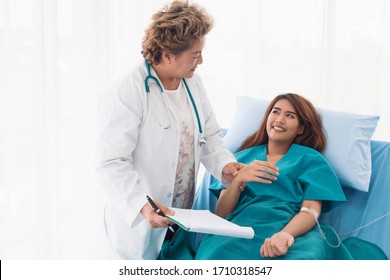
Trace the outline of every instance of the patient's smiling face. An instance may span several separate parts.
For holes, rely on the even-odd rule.
[[[303,129],[300,125],[299,120],[294,108],[291,104],[287,99],[281,99],[275,103],[267,119],[267,133],[270,141],[279,143],[285,145],[291,145],[298,134],[302,134]]]

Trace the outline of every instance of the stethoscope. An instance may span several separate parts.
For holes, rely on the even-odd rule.
[[[165,108],[166,112],[168,115],[169,119],[169,123],[166,125],[161,124],[158,120],[160,126],[164,129],[168,129],[170,127],[171,121],[169,112],[166,100],[163,93],[163,89],[159,81],[156,77],[151,74],[150,65],[147,61],[145,61],[147,70],[147,75],[144,81],[145,85],[145,89],[149,98],[150,98],[150,94],[149,79],[151,79],[156,83],[160,90],[161,95],[162,95]],[[206,142],[206,138],[204,136],[202,126],[200,120],[199,114],[197,108],[190,90],[186,81],[183,77],[182,79],[184,84],[192,105],[197,119],[198,128],[199,132],[199,142],[200,146],[202,146],[207,143]]]

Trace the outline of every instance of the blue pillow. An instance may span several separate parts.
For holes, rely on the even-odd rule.
[[[356,189],[361,191],[368,192],[371,174],[371,154],[370,141],[379,120],[379,116],[372,116],[336,111],[319,108],[322,115],[324,127],[327,135],[327,147],[323,155],[327,160],[337,175],[342,186]],[[244,140],[258,129],[266,109],[270,101],[251,97],[239,96],[236,99],[236,112],[231,127],[228,131],[224,139],[226,147],[233,152],[237,149]]]

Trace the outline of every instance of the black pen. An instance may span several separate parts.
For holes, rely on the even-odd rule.
[[[149,204],[154,211],[159,215],[163,217],[166,217],[165,213],[159,208],[151,198],[151,197],[147,195],[146,197]],[[173,232],[174,232],[174,230],[172,226],[168,226],[169,229]]]

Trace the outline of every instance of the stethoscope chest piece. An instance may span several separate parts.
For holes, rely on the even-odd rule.
[[[203,135],[203,133],[199,135],[199,143],[201,147],[207,143],[206,139]]]

